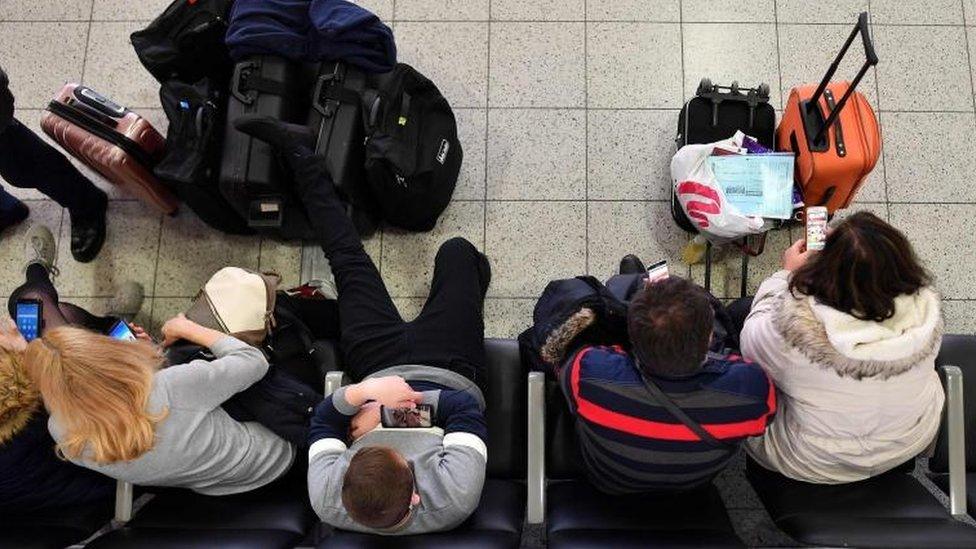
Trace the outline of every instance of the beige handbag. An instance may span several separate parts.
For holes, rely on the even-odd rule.
[[[226,333],[254,346],[261,346],[274,326],[274,312],[277,288],[282,278],[276,273],[259,273],[236,267],[226,267],[216,272],[208,281],[194,299],[189,309],[185,314],[188,319],[200,325]]]

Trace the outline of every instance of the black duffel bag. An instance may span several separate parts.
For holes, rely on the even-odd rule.
[[[132,34],[130,40],[141,62],[152,75],[161,83],[176,79],[186,83],[192,83],[210,77],[224,85],[229,77],[233,65],[224,41],[228,26],[228,17],[233,0],[176,0],[146,28]]]

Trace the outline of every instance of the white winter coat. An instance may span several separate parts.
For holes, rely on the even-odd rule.
[[[942,340],[943,324],[939,294],[929,288],[895,299],[895,316],[882,322],[863,321],[819,303],[809,296],[792,297],[788,289],[789,271],[780,271],[761,284],[741,335],[742,355],[762,365],[773,379],[778,393],[777,415],[762,437],[747,440],[747,452],[763,466],[794,479],[817,483],[835,484],[862,480],[890,470],[923,452],[935,440],[945,396],[933,363]]]

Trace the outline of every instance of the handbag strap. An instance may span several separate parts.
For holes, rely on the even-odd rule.
[[[713,446],[728,450],[733,451],[738,448],[738,444],[720,440],[715,437],[697,422],[691,418],[647,376],[641,372],[641,376],[648,390],[667,411],[693,432],[703,441]]]

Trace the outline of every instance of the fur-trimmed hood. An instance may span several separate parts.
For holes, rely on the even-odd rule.
[[[937,352],[944,330],[940,296],[932,288],[922,288],[918,293],[896,297],[894,316],[882,322],[864,321],[819,303],[809,296],[792,296],[788,291],[781,294],[782,302],[774,319],[774,325],[786,342],[812,362],[826,368],[833,369],[839,376],[859,379],[876,376],[882,380],[905,372]]]
[[[7,354],[0,349],[0,445],[5,444],[21,431],[28,423],[33,415],[41,406],[41,399],[38,391],[21,368],[21,355]]]
[[[596,322],[596,313],[591,309],[584,307],[573,314],[561,325],[552,330],[548,335],[540,351],[541,358],[549,364],[558,366],[565,360],[570,346],[576,337]]]

